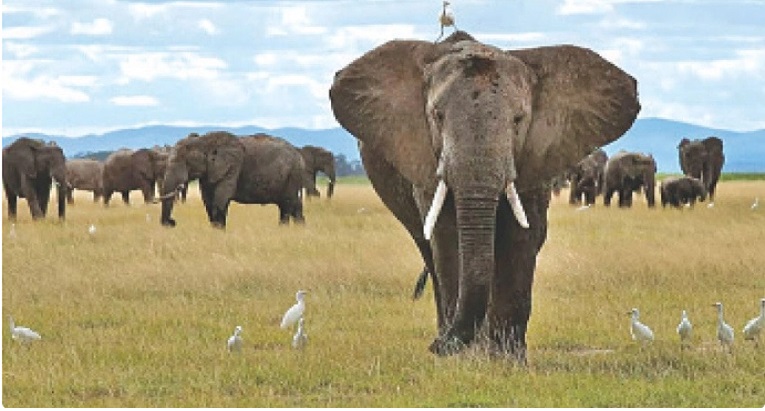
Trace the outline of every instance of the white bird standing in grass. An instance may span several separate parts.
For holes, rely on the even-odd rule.
[[[298,321],[298,328],[293,338],[292,343],[292,347],[296,349],[303,349],[307,343],[308,337],[304,329],[304,319],[300,318]]]
[[[717,307],[718,314],[717,337],[721,344],[728,347],[729,351],[732,351],[732,346],[734,339],[734,331],[732,327],[724,321],[723,316],[723,306],[721,302],[716,302],[713,306]]]
[[[296,323],[302,317],[305,310],[305,306],[304,297],[307,292],[302,290],[298,290],[296,294],[297,303],[288,309],[284,315],[280,326],[282,329],[286,329]]]
[[[10,328],[12,339],[16,340],[23,344],[32,342],[41,339],[41,335],[34,331],[29,328],[15,325],[13,318],[9,315]]]
[[[9,232],[9,238],[11,239],[15,239],[16,237],[15,223],[11,223],[11,226]]]
[[[758,344],[759,340],[759,337],[765,327],[765,298],[762,298],[760,302],[761,302],[761,310],[760,315],[752,319],[744,326],[743,331],[746,340],[755,340]]]
[[[240,335],[242,331],[242,326],[236,326],[233,335],[228,339],[227,344],[227,348],[229,352],[240,352],[242,345],[242,338]]]
[[[650,342],[654,340],[654,335],[651,329],[647,326],[639,321],[639,312],[637,308],[634,308],[626,314],[631,314],[631,326],[630,330],[633,340],[643,342],[644,344]]]
[[[714,206],[714,202],[710,202],[707,206],[707,208],[713,208]]]
[[[590,204],[586,204],[581,206],[574,210],[577,211],[583,211],[588,210],[591,206]]]
[[[91,224],[88,229],[88,233],[92,236],[95,235],[96,232],[96,228],[94,224]]]
[[[685,310],[682,310],[681,320],[677,328],[677,332],[680,337],[681,343],[683,346],[690,343],[692,336],[692,325],[688,318],[687,314]]]
[[[443,3],[443,7],[442,11],[439,15],[440,30],[440,34],[436,41],[437,42],[443,35],[444,27],[454,27],[456,31],[455,18],[453,13],[450,7],[450,2],[445,0]]]
[[[752,203],[751,210],[756,210],[758,207],[759,203],[759,199],[760,198],[756,197],[753,204]]]

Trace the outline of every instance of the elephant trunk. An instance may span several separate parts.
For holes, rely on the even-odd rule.
[[[496,190],[483,187],[454,190],[457,219],[460,278],[458,289],[458,296],[452,332],[461,342],[467,344],[474,338],[476,329],[480,326],[486,312],[490,282],[495,271],[494,241],[495,237],[496,213],[498,202]]]
[[[63,161],[62,164],[53,168],[51,175],[55,182],[57,189],[58,215],[59,219],[64,220],[65,216],[67,199],[69,190],[68,191],[69,184],[66,178],[66,169]]]
[[[330,174],[329,175],[329,181],[327,195],[329,199],[333,196],[335,183],[336,183],[336,178],[334,170],[331,170]]]
[[[162,204],[161,211],[161,219],[160,221],[163,226],[173,227],[177,224],[171,216],[174,205],[175,196],[181,185],[186,184],[188,179],[188,172],[185,167],[176,166],[174,167],[168,165],[165,177],[161,189],[161,200]]]

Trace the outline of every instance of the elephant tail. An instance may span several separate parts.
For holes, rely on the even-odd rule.
[[[414,288],[412,299],[417,300],[422,296],[425,287],[430,273],[426,266],[419,275]]]

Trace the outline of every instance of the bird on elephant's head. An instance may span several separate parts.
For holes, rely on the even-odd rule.
[[[362,161],[376,192],[413,237],[433,279],[438,318],[439,335],[430,347],[434,353],[449,354],[474,341],[478,327],[487,327],[490,344],[497,352],[514,354],[525,359],[525,334],[531,306],[531,288],[536,256],[546,238],[550,179],[570,167],[595,148],[619,138],[633,123],[639,111],[635,79],[590,50],[569,45],[509,51],[481,43],[459,30],[440,43],[395,40],[371,50],[335,74],[330,96],[333,112],[340,124],[358,139]]]

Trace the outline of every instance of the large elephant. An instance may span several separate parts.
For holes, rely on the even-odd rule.
[[[594,205],[596,196],[601,193],[605,166],[608,160],[608,156],[602,149],[598,149],[580,161],[569,171],[570,191],[569,204],[580,204],[582,195],[584,195],[586,205]]]
[[[26,198],[33,220],[45,217],[50,196],[51,186],[55,179],[57,187],[58,215],[60,219],[65,219],[67,190],[66,169],[66,160],[62,149],[53,143],[46,144],[44,141],[22,137],[3,149],[2,164],[3,187],[5,192],[8,204],[8,216],[9,220],[15,220],[17,215],[17,198]]]
[[[618,193],[620,207],[632,207],[632,193],[644,190],[648,207],[655,207],[655,175],[657,170],[656,163],[652,155],[648,155],[641,153],[622,151],[615,154],[607,161],[604,172],[604,182],[603,187],[604,205],[610,206],[611,198],[614,193]]]
[[[705,201],[707,195],[707,191],[702,181],[697,178],[686,176],[680,177],[668,177],[662,180],[660,188],[660,197],[663,208],[668,204],[679,209],[683,204],[689,204],[692,208],[698,198],[699,201]]]
[[[309,196],[320,196],[319,192],[316,188],[316,177],[319,170],[329,178],[329,182],[327,192],[327,197],[331,198],[333,194],[336,181],[335,166],[335,160],[332,152],[321,147],[306,145],[299,149],[304,160],[307,174],[307,178],[305,184],[306,194]]]
[[[136,151],[125,149],[118,150],[109,155],[104,163],[103,170],[104,204],[108,206],[112,192],[120,192],[124,203],[129,205],[129,192],[133,190],[141,190],[145,203],[150,203],[154,199],[157,181],[164,174],[168,155],[156,150],[144,148]]]
[[[175,190],[198,178],[202,197],[209,220],[215,228],[225,228],[228,208],[230,201],[246,204],[275,204],[279,207],[279,222],[286,225],[291,218],[298,223],[304,222],[301,192],[303,188],[305,166],[299,150],[281,138],[260,134],[240,138],[228,132],[216,131],[198,137],[190,136],[177,142],[168,160],[162,191],[161,225],[174,227],[177,223],[171,217]]]
[[[713,202],[717,183],[720,177],[725,158],[723,152],[723,144],[722,140],[716,137],[709,137],[702,140],[690,140],[683,137],[678,146],[679,156],[681,168],[684,174],[696,178],[701,179],[709,195],[710,201]]]
[[[68,190],[67,201],[70,205],[74,203],[73,193],[75,189],[89,191],[93,192],[93,199],[96,203],[103,195],[103,163],[99,161],[91,159],[74,159],[66,162],[66,177],[68,185]]]
[[[486,330],[492,352],[512,354],[525,361],[526,331],[531,309],[531,291],[536,258],[546,238],[551,179],[595,149],[618,138],[630,127],[639,111],[635,79],[590,50],[568,45],[506,51],[478,42],[465,32],[457,31],[440,43],[400,40],[392,40],[364,54],[337,73],[330,91],[331,106],[338,122],[359,140],[360,155],[374,189],[415,241],[433,280],[439,333],[429,350],[441,355],[454,353],[475,340],[479,326]]]
[[[155,145],[152,150],[156,151],[162,155],[162,161],[165,163],[160,163],[159,168],[159,174],[156,183],[160,191],[162,190],[163,183],[166,167],[166,162],[172,150],[173,146],[167,145],[161,146]],[[184,185],[181,187],[177,188],[176,196],[176,200],[185,203],[187,198],[188,185]],[[192,132],[192,135],[198,136],[198,134]]]

